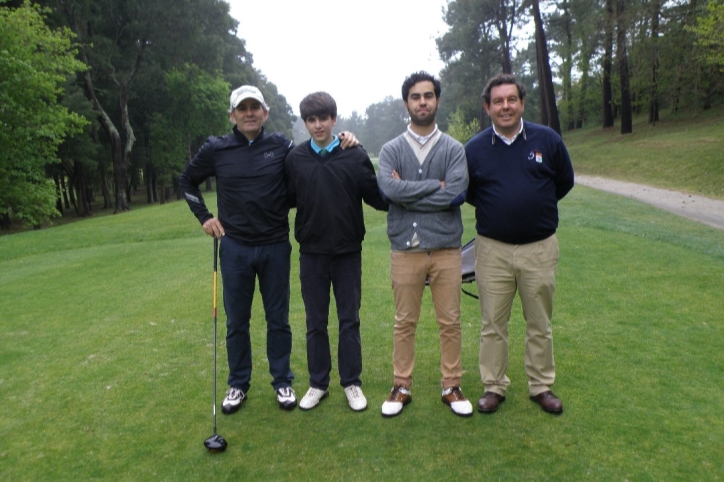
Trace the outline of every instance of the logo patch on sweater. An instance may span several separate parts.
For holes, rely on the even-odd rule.
[[[264,157],[268,159],[270,158],[274,158],[275,156],[275,155],[274,151],[269,151],[264,153]]]
[[[535,162],[539,164],[543,162],[543,156],[541,152],[537,150],[534,150],[529,153],[528,160],[532,160],[535,159]]]

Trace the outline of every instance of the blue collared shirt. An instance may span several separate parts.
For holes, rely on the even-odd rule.
[[[329,153],[335,148],[340,145],[340,139],[336,136],[337,135],[333,136],[333,140],[328,146],[322,147],[318,146],[314,141],[312,138],[311,142],[311,146],[314,151],[318,154],[319,154],[322,149],[324,149]]]

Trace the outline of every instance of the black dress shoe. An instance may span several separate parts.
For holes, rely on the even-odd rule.
[[[501,395],[494,392],[485,392],[483,396],[479,399],[478,404],[478,411],[482,413],[492,413],[496,411],[501,403],[505,402],[505,397]]]
[[[563,411],[563,406],[561,401],[554,395],[552,391],[549,390],[536,396],[531,396],[530,399],[539,404],[544,411],[549,413],[556,414],[561,414]]]

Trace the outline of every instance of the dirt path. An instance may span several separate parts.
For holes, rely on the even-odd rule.
[[[576,175],[575,182],[578,184],[635,199],[668,211],[681,216],[689,218],[720,229],[724,230],[724,201],[707,198],[702,196],[694,195],[666,189],[662,189],[628,182],[614,180],[598,177],[582,175]]]

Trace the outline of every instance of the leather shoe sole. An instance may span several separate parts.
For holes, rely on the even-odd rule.
[[[563,406],[561,401],[550,390],[540,394],[536,396],[531,396],[530,399],[536,403],[538,403],[545,412],[555,414],[561,414],[563,411]]]
[[[479,399],[478,404],[478,411],[482,413],[492,413],[496,411],[501,403],[505,402],[505,397],[501,395],[494,392],[485,392],[483,396]]]

